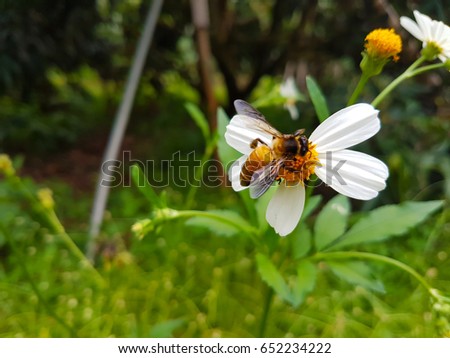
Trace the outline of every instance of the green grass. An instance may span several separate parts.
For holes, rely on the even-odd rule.
[[[3,245],[0,286],[0,331],[2,337],[126,337],[256,337],[259,333],[264,306],[269,290],[258,274],[255,262],[255,248],[250,239],[236,235],[226,238],[218,236],[207,230],[184,225],[182,221],[175,221],[139,241],[130,233],[130,227],[137,217],[121,217],[120,206],[129,212],[134,211],[120,204],[124,201],[135,201],[136,211],[140,208],[141,196],[129,188],[114,192],[111,201],[115,215],[107,221],[101,238],[96,267],[106,284],[102,286],[93,277],[90,271],[82,267],[58,236],[51,234],[35,219],[25,213],[10,222],[8,244]],[[328,266],[323,262],[319,267],[318,280],[314,291],[301,306],[295,309],[275,295],[267,317],[266,336],[275,337],[438,337],[445,334],[445,315],[439,314],[430,304],[430,299],[425,290],[403,272],[378,264],[368,263],[385,286],[385,294],[374,293],[359,286],[353,286],[332,275]],[[411,263],[416,270],[427,273],[427,280],[444,290],[450,281],[448,259],[449,243],[443,240],[448,231],[439,230],[432,246],[424,255],[428,237],[435,228],[433,218],[421,227],[386,244],[375,244],[374,250]],[[67,230],[82,248],[87,237],[80,231],[81,223],[74,223],[69,214],[77,215],[91,203],[88,196],[72,200],[70,190],[55,186],[66,198],[65,218],[73,224]],[[238,196],[220,188],[216,193],[217,200],[226,202],[233,207],[238,205]],[[281,253],[287,242],[281,238],[277,245]],[[206,201],[205,193],[200,191],[200,199]]]

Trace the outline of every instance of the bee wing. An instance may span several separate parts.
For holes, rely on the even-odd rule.
[[[242,118],[244,121],[248,119],[248,124],[251,126],[256,126],[265,132],[271,134],[269,135],[279,137],[283,134],[273,127],[265,118],[263,114],[262,114],[248,103],[242,100],[235,100],[234,105],[236,110],[239,115],[244,116],[244,118]]]
[[[284,160],[275,160],[266,166],[254,172],[251,179],[249,187],[250,193],[250,197],[253,199],[259,198],[261,196],[267,191],[276,179],[282,164]]]

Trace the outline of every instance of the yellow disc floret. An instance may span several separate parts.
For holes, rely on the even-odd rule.
[[[280,170],[278,174],[278,179],[283,179],[289,184],[294,185],[300,182],[302,183],[309,179],[312,174],[314,174],[315,166],[320,164],[318,158],[318,154],[314,146],[310,141],[308,151],[304,156],[298,154],[293,157],[293,159],[286,160],[285,164]]]
[[[402,42],[400,36],[392,29],[375,29],[366,36],[365,41],[365,47],[368,55],[375,58],[386,59],[386,60],[391,58],[396,62],[399,58],[398,54],[402,51]]]

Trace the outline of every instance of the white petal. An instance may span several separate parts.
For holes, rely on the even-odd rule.
[[[438,57],[444,64],[449,58],[450,60],[450,54],[446,55],[438,55]]]
[[[291,76],[290,76],[283,82],[280,88],[280,95],[286,98],[295,98],[299,95],[299,90],[297,88],[295,79]]]
[[[420,13],[420,12],[416,10],[413,12],[416,19],[417,24],[421,31],[425,40],[430,40],[431,38],[431,30],[433,22],[431,18],[426,15]]]
[[[374,157],[360,152],[348,150],[343,150],[336,152],[330,152],[326,154],[319,154],[319,159],[322,165],[321,167],[316,167],[315,172],[319,178],[338,192],[349,197],[361,200],[368,200],[377,196],[379,191],[383,190],[387,186],[385,182],[389,174],[387,166],[381,161]]]
[[[286,104],[285,103],[284,108],[288,110],[290,115],[293,120],[297,120],[299,117],[299,112],[296,105],[294,104]]]
[[[330,151],[335,151],[344,149],[360,143],[376,134],[380,128],[380,121],[378,117],[378,110],[375,110],[374,107],[368,104],[360,103],[362,104],[356,104],[338,111],[327,119],[316,128],[309,138],[311,142],[317,145],[316,150],[323,153]]]
[[[420,40],[420,41],[424,41],[424,37],[422,32],[419,27],[412,19],[403,16],[401,17],[400,18],[400,22],[401,26],[414,36],[416,38]]]
[[[269,134],[263,131],[258,127],[254,125],[255,120],[243,115],[235,115],[227,126],[225,134],[225,139],[229,145],[243,154],[248,154],[253,150],[249,147],[251,143],[254,139],[259,138],[266,143],[270,145],[272,138]]]
[[[244,155],[241,157],[233,163],[228,172],[229,178],[231,182],[232,186],[232,188],[236,191],[240,191],[248,188],[249,187],[245,187],[240,184],[240,175],[241,169],[247,159],[248,155]]]
[[[437,44],[441,44],[446,42],[447,38],[443,37],[446,35],[446,25],[439,21],[433,21],[433,25],[431,29],[431,37],[435,40]]]
[[[300,183],[294,186],[286,186],[284,180],[279,186],[270,201],[267,208],[266,215],[266,219],[268,222],[280,236],[286,236],[294,230],[299,221],[303,211],[305,200],[305,190],[303,184]]]

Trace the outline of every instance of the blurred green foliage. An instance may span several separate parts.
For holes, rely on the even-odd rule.
[[[298,266],[281,267],[284,282],[278,290],[291,300],[291,304],[276,294],[267,321],[266,335],[277,337],[433,337],[449,335],[449,307],[430,305],[428,293],[405,273],[384,265],[355,261],[343,266],[339,260],[314,264],[304,258],[314,245],[324,248],[347,229],[331,209],[330,190],[318,187],[292,241],[270,235],[261,240],[263,246],[275,250],[273,255],[257,256],[252,236],[239,234],[236,228],[222,227],[213,233],[202,218],[174,221],[148,233],[144,240],[137,240],[129,228],[140,218],[150,218],[149,198],[135,188],[114,188],[99,241],[96,268],[107,283],[101,286],[73,254],[59,234],[55,234],[29,200],[14,184],[1,178],[0,191],[0,337],[64,337],[76,335],[90,337],[238,337],[258,336],[265,302],[274,273],[270,267],[285,254],[291,254]],[[29,161],[38,156],[46,163],[87,140],[95,142],[108,130],[122,94],[123,87],[149,2],[140,0],[56,1],[4,1],[0,2],[0,150],[16,154],[16,166],[27,172]],[[210,1],[212,49],[215,93],[223,108],[218,119],[221,132],[235,98],[258,100],[269,93],[274,95],[261,105],[270,121],[284,133],[306,127],[308,136],[319,121],[312,101],[299,103],[300,121],[292,121],[276,93],[283,76],[292,70],[303,94],[309,93],[305,75],[311,75],[320,86],[332,113],[341,108],[358,80],[360,55],[366,33],[377,27],[397,26],[395,15],[411,16],[416,2],[390,1],[387,9],[374,2],[308,1],[304,0],[238,1]],[[402,231],[390,241],[370,243],[370,251],[410,263],[432,286],[447,292],[449,283],[450,161],[449,157],[450,105],[449,74],[442,70],[420,76],[399,87],[381,106],[382,131],[359,148],[386,161],[391,172],[387,187],[375,201],[343,203],[353,211],[346,216],[350,230],[376,213],[373,207],[410,201],[447,200],[443,209],[422,222],[409,231]],[[189,1],[165,1],[133,110],[129,131],[133,139],[133,156],[159,161],[170,158],[175,151],[204,153],[216,140],[201,122],[198,108],[204,108]],[[247,220],[266,230],[264,211],[267,197],[254,204],[226,188],[201,188],[194,193],[188,188],[166,187],[163,193],[175,210],[186,209],[186,197],[191,209],[206,210],[244,225]],[[22,179],[32,196],[44,185],[53,188],[56,211],[77,247],[84,248],[93,190],[84,192],[50,176],[44,183]],[[421,45],[397,27],[405,43],[400,62],[390,65],[364,89],[362,100],[369,101],[415,58]],[[450,10],[443,0],[420,3],[419,11],[450,24]],[[233,157],[233,153],[219,141],[219,155]],[[331,232],[319,222],[336,222]],[[162,165],[156,174],[168,175]],[[71,167],[83,167],[84,163],[74,162]]]

